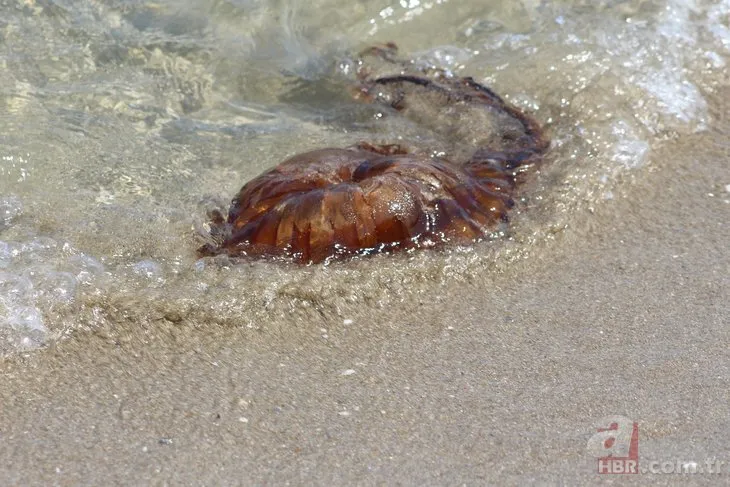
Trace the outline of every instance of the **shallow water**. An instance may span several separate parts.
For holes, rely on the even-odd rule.
[[[651,178],[652,156],[667,140],[713,127],[707,100],[721,83],[730,47],[730,1],[531,1],[380,1],[351,3],[346,10],[330,0],[320,0],[315,8],[289,1],[24,1],[0,5],[0,353],[35,348],[81,329],[114,328],[124,322],[185,321],[257,328],[294,321],[304,309],[346,321],[375,307],[418,304],[421,290],[505,269],[515,259],[538,258],[564,228],[590,225],[590,210],[615,197],[633,177]],[[262,261],[234,265],[225,259],[195,260],[208,208],[224,207],[244,182],[292,154],[323,146],[343,146],[362,140],[392,141],[417,137],[413,126],[394,118],[382,121],[349,99],[343,79],[353,52],[369,44],[395,40],[403,54],[485,83],[544,123],[553,142],[548,163],[524,194],[505,236],[469,248],[378,257],[304,268]]]

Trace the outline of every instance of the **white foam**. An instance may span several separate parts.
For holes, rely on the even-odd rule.
[[[0,241],[0,269],[8,267],[10,263],[12,256],[11,249],[10,245],[6,242]]]
[[[730,29],[728,26],[728,12],[730,12],[730,0],[723,0],[712,5],[707,12],[707,21],[706,26],[709,31],[726,49],[730,49]]]
[[[0,230],[5,226],[9,226],[11,222],[21,214],[23,210],[23,206],[19,198],[13,195],[9,195],[0,197]]]
[[[136,263],[132,265],[132,269],[137,275],[142,276],[151,280],[159,280],[163,279],[163,272],[162,268],[160,264],[154,261],[150,260],[144,260]]]
[[[611,160],[628,169],[634,169],[643,166],[646,162],[649,151],[649,143],[638,134],[636,129],[627,122],[623,120],[619,120],[613,123],[612,132],[615,138],[611,151]]]
[[[68,243],[61,245],[55,240],[47,237],[36,237],[26,241],[0,241],[0,346],[0,354],[6,351],[7,346],[18,349],[31,349],[42,345],[62,331],[64,320],[75,317],[71,306],[77,298],[81,286],[98,288],[102,283],[101,277],[105,277],[104,266],[94,258],[79,252]],[[49,329],[49,323],[55,324],[56,329]]]

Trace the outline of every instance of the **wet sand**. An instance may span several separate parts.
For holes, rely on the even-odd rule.
[[[654,154],[650,165],[620,187],[623,192],[583,216],[539,253],[517,263],[506,272],[427,288],[420,302],[354,313],[350,322],[312,310],[293,314],[289,323],[270,323],[258,330],[221,325],[130,322],[120,330],[83,331],[45,350],[3,360],[0,366],[0,476],[4,485],[147,484],[229,485],[244,484],[496,484],[555,483],[580,484],[601,480],[585,445],[602,417],[621,414],[639,423],[641,460],[702,461],[709,458],[724,460],[729,473],[730,333],[730,192],[728,133],[714,132],[685,138]],[[695,484],[719,480],[707,474],[683,477]],[[677,476],[650,475],[658,483],[676,482]]]

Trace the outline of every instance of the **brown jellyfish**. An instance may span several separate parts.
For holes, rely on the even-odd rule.
[[[213,217],[212,232],[220,242],[200,247],[199,256],[225,254],[233,256],[284,256],[302,263],[315,263],[338,257],[436,246],[447,243],[468,244],[494,231],[496,225],[507,220],[507,212],[512,206],[519,173],[536,162],[549,145],[537,122],[503,100],[491,90],[468,78],[451,78],[437,71],[431,76],[403,74],[372,78],[362,69],[360,73],[361,85],[356,97],[370,102],[386,104],[400,112],[407,111],[412,100],[425,94],[438,97],[442,105],[450,110],[456,107],[489,111],[510,121],[511,127],[502,134],[499,147],[477,146],[468,160],[459,163],[409,150],[402,146],[361,143],[349,148],[327,148],[296,155],[245,184],[233,201],[226,220],[219,214]],[[368,49],[365,53],[394,64],[395,45]]]

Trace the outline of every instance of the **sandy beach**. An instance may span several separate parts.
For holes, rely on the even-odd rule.
[[[0,371],[0,477],[5,485],[48,485],[149,484],[153,485],[324,484],[584,484],[600,480],[675,483],[678,475],[645,474],[629,479],[596,474],[596,459],[587,452],[587,442],[602,418],[622,414],[639,424],[641,461],[703,462],[709,458],[730,463],[728,404],[730,400],[730,326],[730,243],[729,134],[726,127],[668,144],[641,176],[623,186],[623,194],[576,221],[541,252],[514,265],[507,272],[425,289],[419,305],[390,306],[351,317],[352,323],[314,311],[293,316],[292,321],[255,330],[164,321],[144,324],[130,322],[124,331],[79,333],[45,350],[3,360]],[[692,485],[718,482],[717,475],[695,474],[681,477]]]
[[[462,0],[354,2],[348,10],[331,0],[308,4],[291,0],[25,1],[0,6],[0,473],[0,485],[584,485],[596,483],[720,484],[730,475],[730,352],[730,158],[729,1],[494,1]],[[440,69],[446,76],[473,77],[540,122],[553,143],[542,165],[526,176],[514,209],[486,240],[461,248],[374,256],[323,265],[300,266],[267,260],[231,260],[224,256],[198,258],[195,249],[211,239],[208,213],[226,210],[241,185],[295,153],[365,141],[408,144],[435,157],[465,163],[478,146],[515,139],[514,131],[454,102],[436,111],[427,97],[415,115],[380,102],[368,105],[353,99],[360,48],[396,41],[403,59],[382,69]],[[598,474],[603,454],[624,458],[640,475]]]

